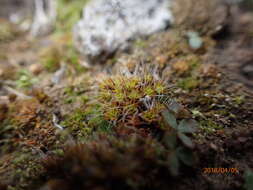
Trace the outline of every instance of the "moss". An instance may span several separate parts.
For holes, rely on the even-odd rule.
[[[0,166],[1,168],[0,173],[1,175],[0,180],[4,182],[5,181],[9,181],[7,184],[9,189],[17,190],[21,190],[29,188],[35,188],[35,186],[31,184],[36,184],[37,182],[36,189],[39,185],[38,181],[38,177],[41,176],[42,172],[42,165],[40,164],[38,156],[32,153],[32,152],[27,149],[22,149],[20,150],[15,152],[11,154],[10,159],[9,161],[5,160]],[[9,162],[8,163],[7,167],[5,162]]]
[[[15,26],[8,22],[1,20],[0,21],[0,42],[7,42],[11,40],[12,40],[17,37],[18,33],[18,32],[15,27]]]
[[[62,57],[61,52],[61,50],[57,47],[53,46],[45,49],[40,53],[41,60],[41,64],[45,67],[46,70],[50,72],[54,72],[59,69]]]
[[[149,123],[156,122],[158,120],[159,114],[161,111],[162,109],[163,111],[164,107],[162,104],[156,104],[155,106],[150,109],[145,111],[140,114],[140,115],[142,118],[143,119],[147,122]]]
[[[80,84],[74,86],[73,85],[65,87],[64,89],[64,93],[66,97],[64,100],[64,103],[68,104],[73,103],[79,101],[77,102],[81,102],[81,104],[84,104],[88,102],[90,98],[84,93],[86,89],[86,87],[84,87]]]
[[[95,131],[99,130],[103,131],[107,131],[111,129],[111,125],[106,121],[103,118],[100,110],[100,106],[98,105],[90,105],[85,108],[87,109],[80,109],[82,108],[77,109],[71,114],[67,116],[61,124],[62,125],[66,127],[72,134],[80,140],[82,140],[89,136]]]
[[[13,144],[13,139],[14,135],[13,131],[15,128],[15,126],[14,126],[9,118],[7,118],[3,121],[0,121],[0,140],[1,138],[0,147],[1,145],[0,155],[6,154],[7,153],[11,151],[14,145]]]
[[[184,78],[179,80],[177,85],[181,88],[185,90],[191,90],[197,88],[199,86],[200,82],[196,77],[186,77],[188,78]]]
[[[208,134],[216,132],[216,131],[224,128],[223,126],[217,123],[211,119],[202,119],[204,120],[200,120],[200,127],[203,131],[204,133]]]
[[[19,88],[26,88],[26,89],[31,87],[38,82],[38,79],[33,76],[28,70],[20,70],[18,73],[18,79],[16,81],[16,86]]]
[[[10,104],[10,115],[9,113],[10,124],[15,128],[12,132],[13,138],[11,138],[13,145],[17,146],[22,146],[29,147],[35,149],[46,149],[52,148],[61,144],[61,142],[57,140],[58,136],[55,134],[56,128],[51,121],[52,121],[52,109],[46,105],[41,104],[37,99],[33,98],[32,99],[22,100],[18,100]]]
[[[75,70],[77,74],[80,74],[88,70],[83,66],[80,64],[79,57],[79,53],[75,50],[73,46],[71,46],[66,53],[67,53],[67,55],[65,61],[65,62],[70,64]]]
[[[70,67],[75,70],[75,72],[79,74],[86,71],[86,70],[79,62],[79,54],[75,49],[72,44],[73,43],[68,41],[60,42],[59,42],[58,46],[53,45],[44,49],[40,52],[40,61],[47,71],[52,72],[53,72],[57,71],[60,67],[62,63],[65,63]],[[57,39],[55,43],[58,43]]]
[[[82,144],[72,145],[66,148],[62,157],[51,156],[44,161],[43,164],[49,179],[48,187],[53,190],[64,185],[67,190],[77,187],[80,189],[84,189],[88,188],[93,189],[101,189],[105,190],[114,189],[130,190],[135,189],[168,189],[171,185],[168,181],[168,179],[172,179],[172,170],[177,170],[186,165],[182,160],[187,160],[189,167],[193,166],[191,162],[193,160],[192,153],[182,147],[174,150],[171,150],[168,145],[169,137],[165,136],[164,143],[149,137],[144,137],[137,135],[129,135],[122,137],[115,136],[111,133],[110,135],[98,133],[93,137]]]
[[[70,115],[68,116],[67,117],[61,124],[62,125],[68,129],[75,135],[82,136],[86,136],[86,135],[91,133],[92,132],[92,128],[89,127],[85,119],[87,115],[87,113],[80,109],[76,110]]]
[[[115,76],[107,79],[100,83],[99,100],[103,114],[104,118],[109,121],[115,123],[127,123],[129,119],[133,119],[133,117],[138,117],[142,114],[142,119],[147,122],[149,122],[159,116],[159,112],[162,110],[163,106],[158,102],[154,99],[161,95],[165,95],[167,90],[165,85],[162,81],[156,80],[150,75],[145,75],[143,76],[132,76],[128,77],[120,76]]]
[[[241,95],[242,96],[237,96],[233,98],[233,102],[234,101],[236,105],[240,105],[244,103],[245,101],[245,96]]]
[[[198,56],[189,54],[191,55],[186,56],[182,56],[180,57],[173,63],[172,68],[173,76],[177,78],[176,82],[178,86],[179,87],[185,90],[192,90],[196,88],[200,85],[201,81],[199,77],[199,68],[201,64],[201,60]]]
[[[29,100],[25,100],[16,102],[12,105],[11,106],[11,115],[9,115],[13,118],[11,120],[14,125],[19,126],[19,130],[23,130],[27,132],[27,130],[29,130],[35,126],[36,124],[38,112],[38,110],[42,107],[36,99],[27,99]]]
[[[201,64],[200,59],[198,56],[194,55],[186,55],[188,56],[183,56],[179,57],[177,61],[172,65],[173,71],[179,76],[183,76],[183,77],[187,76],[191,76],[195,74],[196,69],[198,69]]]
[[[87,95],[82,95],[80,98],[82,104],[84,104],[88,103],[88,102],[90,99],[91,98]]]

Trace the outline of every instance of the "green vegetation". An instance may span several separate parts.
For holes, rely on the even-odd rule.
[[[8,189],[13,190],[25,189],[30,188],[38,188],[39,184],[35,184],[38,182],[37,180],[43,168],[40,162],[39,161],[39,157],[34,154],[30,151],[27,149],[23,148],[18,151],[8,154],[11,159],[9,163],[8,162],[9,167],[8,168],[6,167],[7,161],[6,163],[2,160],[0,160],[0,165],[1,167],[0,171],[1,175],[5,173],[9,174],[8,179],[2,178],[3,176],[0,177],[2,183],[6,180],[10,180],[14,182],[13,183],[8,185]],[[2,164],[1,161],[3,162]]]
[[[173,69],[174,73],[180,77],[178,81],[177,80],[177,85],[181,88],[185,90],[192,90],[198,87],[201,81],[200,82],[198,74],[199,72],[200,60],[197,56],[191,55],[190,56],[182,57],[176,61],[173,65]]]
[[[66,41],[59,47],[60,46],[51,46],[42,50],[40,53],[40,61],[41,63],[48,72],[54,72],[58,70],[60,68],[61,64],[66,64],[70,67],[72,67],[75,71],[75,72],[79,74],[86,71],[86,70],[79,62],[79,54],[75,49],[70,42]]]
[[[178,81],[178,86],[183,89],[186,90],[190,90],[194,89],[198,87],[200,82],[197,78],[193,77],[189,77],[181,79]]]
[[[216,131],[224,128],[222,125],[218,124],[214,121],[210,119],[204,119],[200,121],[200,129],[201,129],[207,134],[213,133],[216,132]]]
[[[5,21],[1,21],[0,19],[0,42],[5,42],[13,39],[18,33],[14,26],[10,23]]]
[[[67,116],[61,124],[63,126],[70,131],[70,133],[79,139],[79,141],[84,139],[91,135],[95,131],[101,131],[106,132],[111,131],[111,126],[108,122],[103,119],[102,114],[100,110],[100,106],[98,105],[91,105],[84,109],[77,109],[72,113]]]
[[[59,69],[61,62],[62,56],[60,51],[59,48],[55,47],[51,47],[53,48],[48,48],[44,49],[41,53],[41,62],[43,66],[44,66],[46,70],[50,72],[54,72]]]
[[[80,18],[80,14],[81,16],[84,5],[89,1],[87,0],[58,0],[58,13],[56,25],[56,33],[61,34],[63,34],[67,32],[71,32],[74,25]]]
[[[179,168],[179,160],[188,165],[192,165],[194,161],[193,154],[183,147],[177,147],[176,151],[169,147],[166,143],[167,136],[160,142],[153,138],[136,135],[118,136],[111,132],[110,136],[98,133],[90,140],[87,141],[82,144],[73,145],[64,150],[64,156],[53,156],[46,160],[43,165],[46,171],[49,175],[50,181],[54,181],[58,180],[71,182],[66,184],[66,189],[69,190],[76,186],[80,187],[84,189],[89,187],[93,189],[100,188],[107,190],[112,189],[117,186],[124,190],[131,189],[160,189],[163,187],[167,187],[168,179],[173,179],[171,175],[175,175]],[[176,163],[178,167],[176,169],[172,168]],[[176,161],[174,156],[175,151],[177,154]],[[53,186],[49,186],[54,190],[57,188]],[[81,171],[91,171],[84,173]],[[89,180],[89,184],[85,182]]]
[[[19,88],[26,88],[26,89],[31,87],[38,82],[38,79],[33,76],[28,70],[20,70],[18,73],[18,79],[16,81],[16,86]]]
[[[41,63],[45,68],[48,72],[54,72],[60,68],[61,64],[66,63],[75,69],[76,72],[80,73],[85,71],[85,69],[79,62],[79,54],[73,46],[72,37],[72,30],[74,25],[80,18],[81,13],[84,6],[89,0],[58,0],[58,13],[56,21],[56,28],[53,34],[53,39],[57,45],[53,45],[48,47],[44,49],[40,52],[40,59]]]
[[[153,100],[158,97],[167,95],[167,90],[165,85],[160,81],[155,80],[151,75],[147,75],[143,76],[132,76],[128,77],[122,76],[117,76],[107,79],[100,83],[99,100],[104,117],[107,120],[116,123],[126,123],[130,122],[132,125],[138,125],[138,121],[141,122],[151,123],[158,120],[159,114],[164,107],[161,103]],[[137,123],[131,123],[135,120]]]
[[[248,169],[245,173],[244,176],[245,181],[245,185],[244,186],[246,190],[252,190],[253,188],[253,172],[252,171]]]
[[[163,140],[166,146],[170,148],[171,149],[170,166],[170,170],[173,175],[178,175],[180,163],[182,162],[184,164],[188,166],[192,166],[194,163],[194,156],[192,150],[190,150],[194,148],[194,144],[191,139],[187,135],[191,134],[192,136],[197,130],[197,124],[195,120],[188,120],[184,119],[179,122],[179,125],[177,121],[177,120],[174,115],[176,114],[170,109],[162,112],[163,119],[169,130],[165,134]],[[180,140],[181,144],[177,141]]]
[[[184,119],[185,120],[180,121],[179,125],[174,115],[170,110],[165,110],[167,111],[163,111],[162,115],[167,125],[174,129],[176,132],[176,134],[180,140],[181,140],[184,145],[190,148],[193,148],[194,146],[192,141],[191,140],[186,134],[193,134],[197,129],[197,125],[196,121],[192,120],[188,120]]]

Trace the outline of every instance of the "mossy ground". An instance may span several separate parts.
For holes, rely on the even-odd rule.
[[[0,52],[0,62],[6,63],[0,69],[0,147],[0,184],[6,184],[9,190],[35,189],[44,186],[53,190],[63,186],[67,189],[169,189],[222,189],[241,189],[245,182],[243,176],[246,170],[252,169],[253,101],[252,94],[243,86],[228,79],[223,69],[209,61],[210,57],[218,42],[208,34],[202,36],[203,44],[199,50],[192,49],[183,30],[174,29],[156,34],[146,39],[137,40],[129,54],[120,52],[103,65],[88,66],[73,47],[69,30],[72,20],[65,27],[61,23],[78,7],[80,2],[76,1],[73,7],[66,1],[68,9],[59,16],[56,32],[52,35],[32,42],[24,37],[13,39],[8,37],[8,43],[0,38],[0,47],[14,51],[7,53]],[[184,136],[173,127],[173,122],[188,121],[194,119],[198,124],[197,130]],[[203,168],[238,168],[239,174],[204,174]],[[65,71],[57,83],[52,82],[52,77],[65,66]],[[172,114],[164,118],[165,110],[169,110]],[[76,20],[77,15],[73,15],[72,19]],[[39,44],[49,44],[44,47]]]

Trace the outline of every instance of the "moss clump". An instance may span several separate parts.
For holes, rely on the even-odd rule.
[[[111,129],[111,125],[106,121],[103,119],[101,111],[99,105],[88,105],[85,110],[81,108],[76,109],[73,113],[68,115],[61,124],[61,125],[65,127],[70,131],[73,136],[80,140],[82,140],[89,136],[95,131],[103,131],[105,132]]]
[[[44,66],[46,70],[50,72],[55,72],[58,68],[59,70],[61,60],[62,58],[61,52],[59,48],[55,47],[45,48],[40,54],[41,60],[42,65]]]
[[[162,104],[156,101],[157,98],[168,95],[166,85],[162,81],[156,80],[150,75],[146,75],[142,77],[138,76],[132,76],[128,77],[124,76],[115,76],[107,79],[100,83],[99,100],[104,118],[109,121],[115,123],[130,123],[133,125],[138,125],[137,123],[133,123],[134,120],[139,123],[149,123],[158,119],[160,111],[164,108]]]
[[[92,139],[85,142],[85,143],[72,146],[66,148],[63,156],[52,156],[45,160],[43,165],[49,178],[46,186],[50,189],[55,190],[59,187],[64,186],[66,190],[75,189],[99,189],[103,190],[120,189],[124,190],[143,189],[168,189],[173,181],[167,179],[172,179],[171,167],[177,167],[183,162],[179,162],[175,154],[186,156],[188,163],[191,158],[190,154],[182,147],[179,149],[171,149],[168,142],[169,142],[168,137],[164,138],[164,142],[159,142],[158,140],[148,137],[142,137],[138,135],[118,136],[101,134],[97,133]]]
[[[203,132],[207,134],[213,133],[224,128],[223,126],[217,123],[211,119],[204,119],[200,121],[200,130],[201,128]]]
[[[0,181],[6,184],[7,188],[13,190],[20,190],[29,188],[33,188],[37,189],[39,185],[38,181],[38,177],[42,174],[42,166],[40,162],[40,158],[35,154],[28,150],[23,148],[22,150],[17,151],[10,154],[8,159],[2,159],[0,163]]]
[[[17,107],[11,107],[11,111],[12,121],[13,124],[19,127],[17,130],[20,130],[18,131],[24,133],[26,132],[32,128],[35,127],[37,120],[38,112],[41,108],[41,106],[37,100],[35,99],[29,99],[31,100],[26,100],[15,102],[15,106]]]
[[[79,64],[79,55],[77,51],[74,48],[72,44],[72,43],[67,40],[67,41],[60,43],[62,42],[56,42],[60,44],[60,46],[51,46],[42,50],[40,53],[40,61],[41,63],[47,71],[51,72],[55,72],[56,71],[60,68],[61,64],[65,63],[70,67],[75,70],[76,73],[80,73],[85,71],[85,68]]]
[[[83,93],[86,89],[79,86],[81,85],[75,85],[77,86],[70,85],[72,86],[65,87],[64,92],[65,95],[67,96],[65,100],[64,99],[64,103],[69,104],[74,102],[78,100],[79,99],[81,99],[81,102],[84,104],[88,102],[89,101],[89,97],[85,95],[83,95]]]
[[[9,119],[5,119],[4,121],[0,121],[0,140],[1,138],[0,145],[1,149],[0,151],[0,155],[2,155],[8,153],[13,147],[13,139],[14,135],[13,131],[15,128],[11,123]]]
[[[57,141],[58,137],[55,132],[57,128],[53,125],[52,110],[48,106],[41,103],[36,99],[32,98],[33,99],[22,100],[18,100],[10,104],[10,112],[9,116],[10,124],[15,128],[12,131],[13,135],[15,138],[10,140],[15,140],[15,145],[20,146],[24,146],[29,147],[35,149],[48,149],[59,145],[61,142]]]
[[[191,90],[199,86],[200,82],[201,82],[198,75],[199,75],[200,58],[194,55],[190,55],[188,56],[182,57],[175,61],[173,65],[172,66],[172,75],[177,77],[178,78],[177,85],[181,88],[185,90]]]
[[[233,98],[233,99],[236,105],[238,106],[244,103],[245,103],[245,96],[241,95],[240,97],[239,95]]]
[[[181,57],[174,62],[172,66],[173,71],[177,76],[181,77],[185,77],[193,75],[196,71],[195,71],[200,65],[200,58],[198,56],[194,55],[187,55],[189,56],[185,56]]]
[[[186,90],[191,90],[197,88],[199,86],[200,82],[196,77],[188,77],[186,78],[180,79],[178,82],[178,86],[183,89]]]
[[[76,109],[71,115],[67,116],[67,117],[61,124],[65,127],[71,131],[71,133],[77,136],[81,137],[89,135],[92,131],[93,129],[87,125],[86,119],[87,113],[80,109]]]

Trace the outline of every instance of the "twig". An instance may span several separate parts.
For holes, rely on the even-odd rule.
[[[55,127],[61,130],[63,130],[63,127],[57,123],[58,121],[58,119],[56,115],[54,113],[53,116],[53,123]]]

